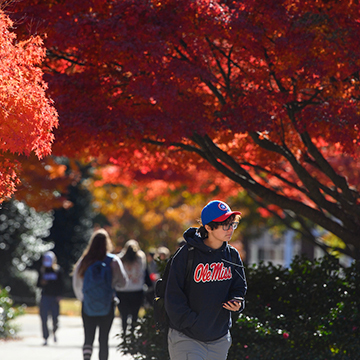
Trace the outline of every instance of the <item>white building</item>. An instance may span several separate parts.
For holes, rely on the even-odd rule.
[[[322,257],[324,254],[323,250],[318,247],[315,247],[308,242],[295,239],[295,233],[289,229],[282,237],[275,236],[270,232],[264,232],[259,238],[248,241],[245,246],[246,256],[246,260],[249,265],[258,264],[261,262],[268,263],[270,262],[275,265],[280,265],[284,267],[289,267],[293,258],[297,255],[305,254],[310,259]]]

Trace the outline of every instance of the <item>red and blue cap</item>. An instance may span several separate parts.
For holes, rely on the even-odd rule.
[[[215,200],[210,202],[202,209],[201,216],[201,221],[203,226],[211,222],[212,221],[216,222],[220,222],[224,221],[230,216],[233,214],[241,215],[241,212],[237,211],[231,211],[230,207],[225,203],[221,201]]]

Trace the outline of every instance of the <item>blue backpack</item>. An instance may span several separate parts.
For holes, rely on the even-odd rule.
[[[83,308],[86,315],[91,316],[103,316],[108,315],[111,309],[114,293],[112,286],[112,271],[110,264],[114,256],[108,254],[103,261],[97,261],[88,267],[84,274],[83,293],[84,297],[83,302]]]

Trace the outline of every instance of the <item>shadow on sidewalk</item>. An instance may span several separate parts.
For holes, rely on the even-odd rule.
[[[3,341],[0,341],[0,356],[1,360],[12,360],[16,359],[37,360],[47,360],[82,359],[82,345],[84,339],[82,321],[81,317],[77,316],[68,316],[60,315],[59,320],[59,328],[57,332],[57,342],[55,343],[52,337],[49,337],[47,346],[43,346],[40,316],[35,314],[28,314],[17,317],[13,324],[17,324],[20,330],[17,335],[16,339]],[[124,355],[116,348],[120,342],[118,335],[120,331],[120,319],[116,317],[110,332],[109,341],[109,360],[117,359],[126,360],[131,360],[134,358],[129,355]],[[95,338],[93,355],[92,358],[98,359],[98,333]],[[49,318],[50,330],[51,328],[51,322]]]

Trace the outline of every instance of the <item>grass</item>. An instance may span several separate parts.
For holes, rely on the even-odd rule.
[[[63,298],[60,302],[60,313],[61,315],[72,316],[81,316],[81,303],[79,300],[72,298]],[[25,309],[25,313],[30,314],[39,314],[39,309],[36,305],[32,307],[26,307]],[[139,317],[143,317],[145,313],[145,309],[144,308],[140,308],[139,315]],[[114,315],[119,316],[118,309],[117,308]]]
[[[74,316],[80,316],[81,314],[81,303],[79,300],[71,298],[63,298],[60,302],[60,313],[61,315]],[[28,307],[25,309],[25,313],[30,314],[39,314],[39,309],[36,305],[32,307]]]

